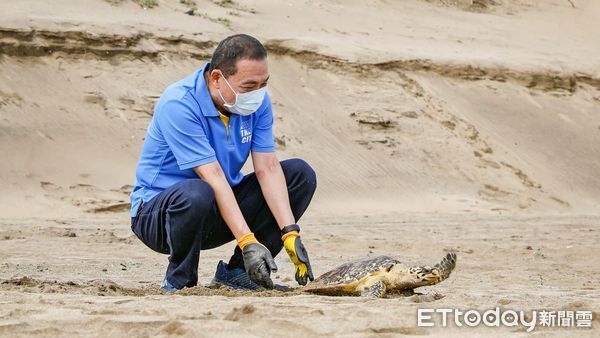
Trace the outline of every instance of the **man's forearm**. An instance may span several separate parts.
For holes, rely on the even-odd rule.
[[[236,239],[237,241],[243,236],[251,232],[242,214],[234,194],[225,177],[223,172],[218,164],[214,165],[214,161],[213,163],[195,169],[196,173],[211,186],[214,192],[217,205],[220,213],[224,220]]]
[[[290,207],[289,197],[285,177],[282,169],[280,163],[277,161],[256,171],[256,174],[264,197],[280,229],[288,225],[296,223]]]

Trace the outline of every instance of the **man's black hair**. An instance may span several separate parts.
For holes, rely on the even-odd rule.
[[[237,61],[242,59],[259,60],[266,58],[267,52],[263,45],[258,40],[251,36],[244,34],[237,34],[228,37],[221,41],[213,53],[209,69],[210,72],[215,69],[220,69],[224,76],[228,77],[235,74],[237,72],[236,65]]]

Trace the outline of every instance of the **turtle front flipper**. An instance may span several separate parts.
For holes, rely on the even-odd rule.
[[[366,279],[358,288],[360,292],[361,296],[365,297],[376,298],[382,298],[385,294],[387,289],[385,284],[379,276],[374,277],[367,277]]]
[[[434,266],[434,269],[438,269],[441,279],[439,280],[440,282],[448,278],[455,267],[456,265],[457,258],[456,253],[452,252],[449,252],[442,260],[442,261]]]

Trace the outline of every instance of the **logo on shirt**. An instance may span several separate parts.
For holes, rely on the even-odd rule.
[[[251,122],[250,120],[246,120],[241,122],[240,127],[241,143],[247,143],[251,141],[252,135]]]

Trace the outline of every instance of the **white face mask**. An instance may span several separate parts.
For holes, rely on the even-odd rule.
[[[255,112],[261,105],[263,101],[264,97],[266,93],[266,86],[259,89],[255,90],[245,93],[237,93],[231,86],[225,78],[221,73],[226,83],[229,87],[235,94],[235,102],[232,104],[228,104],[223,97],[219,88],[218,90],[220,96],[224,103],[224,107],[228,109],[232,113],[234,113],[242,116],[246,116],[251,114]]]

